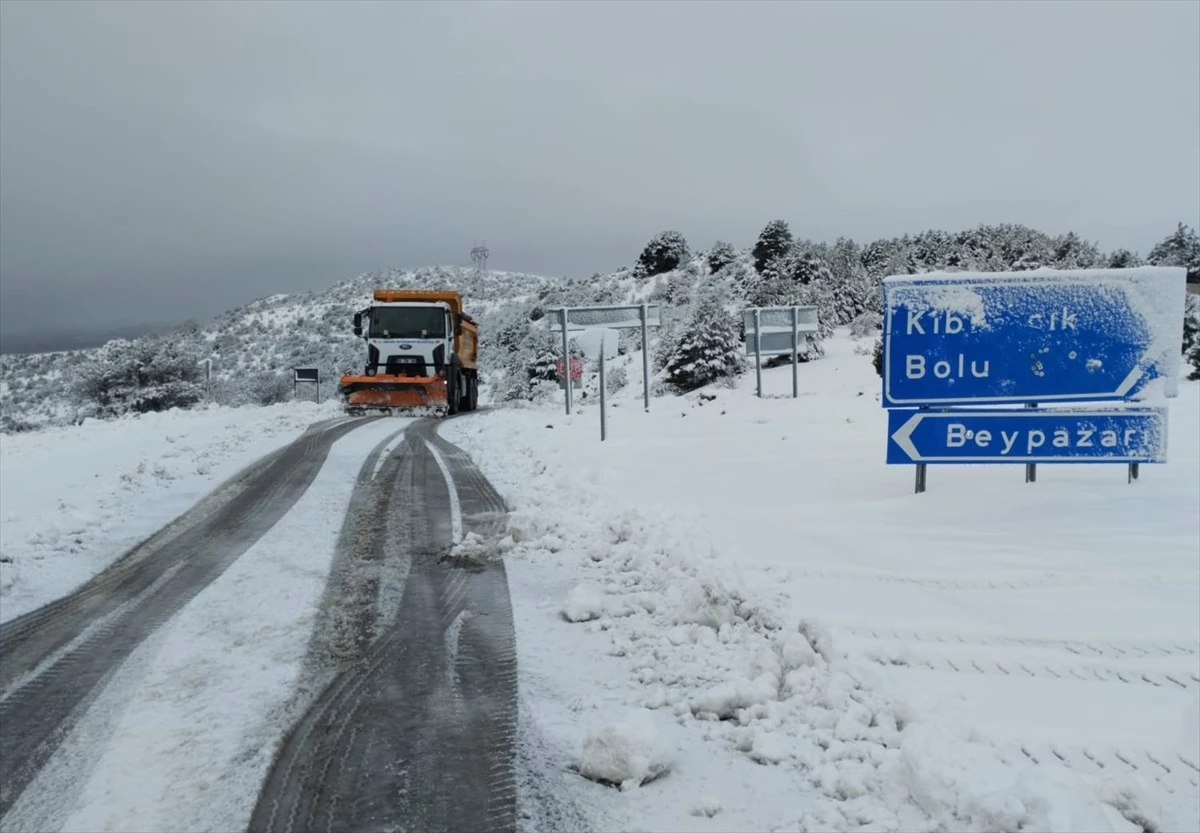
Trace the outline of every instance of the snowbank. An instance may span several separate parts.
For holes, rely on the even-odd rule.
[[[847,339],[834,339],[827,358],[803,367],[802,395],[796,400],[754,399],[752,379],[713,398],[655,399],[651,415],[619,398],[609,418],[609,442],[599,444],[594,406],[571,418],[551,410],[502,411],[449,423],[442,434],[467,449],[514,509],[505,539],[525,692],[545,743],[570,751],[586,741],[585,717],[637,705],[667,713],[679,729],[679,763],[669,776],[616,799],[579,789],[576,796],[647,830],[699,829],[695,810],[704,800],[722,807],[722,829],[857,830],[1125,830],[1136,817],[1168,830],[1194,827],[1194,786],[1182,761],[1165,775],[1150,768],[1177,746],[1200,651],[1196,506],[1200,493],[1200,386],[1185,387],[1172,410],[1172,427],[1194,438],[1174,445],[1168,466],[1143,468],[1142,481],[1130,487],[1113,467],[1046,467],[1037,485],[1026,486],[1015,467],[933,469],[927,494],[912,496],[911,469],[882,465],[886,425],[870,360]],[[597,619],[573,623],[561,614],[589,583],[604,594],[579,608]],[[790,368],[765,372],[769,394],[790,390]],[[1117,763],[1135,751],[1134,770]]]
[[[81,425],[0,437],[0,621],[6,621],[64,595],[106,567],[121,554],[190,508],[202,497],[251,462],[289,443],[315,421],[342,416],[337,405],[295,402],[273,406],[236,408],[218,407],[152,413],[109,421],[88,421]]]

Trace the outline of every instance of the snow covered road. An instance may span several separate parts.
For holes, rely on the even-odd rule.
[[[0,694],[1,830],[300,830],[316,825],[353,828],[380,823],[511,831],[517,807],[512,762],[516,728],[515,648],[503,562],[489,556],[505,519],[505,505],[459,450],[435,435],[436,421],[343,419],[315,427],[290,446],[273,453],[75,593],[5,624],[0,632],[5,686]]]
[[[317,476],[331,445],[359,422],[340,419],[316,425],[283,451],[271,455],[175,523],[136,548],[75,593],[0,626],[0,816],[4,816],[50,756],[102,683],[153,633],[210,584],[288,512]]]

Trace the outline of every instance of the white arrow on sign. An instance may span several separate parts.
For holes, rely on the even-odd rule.
[[[917,460],[920,456],[919,452],[911,439],[912,434],[920,423],[929,414],[917,413],[905,422],[892,436],[893,441],[913,460]]]

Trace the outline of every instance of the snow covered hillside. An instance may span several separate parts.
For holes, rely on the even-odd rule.
[[[614,394],[607,442],[601,444],[595,399],[583,400],[569,417],[557,402],[451,422],[442,434],[469,450],[513,508],[505,550],[517,622],[522,690],[547,768],[600,772],[632,789],[619,797],[582,779],[558,778],[580,802],[618,827],[664,830],[1196,830],[1200,820],[1200,383],[1184,381],[1171,405],[1171,459],[1129,485],[1124,466],[1042,466],[1037,484],[1025,484],[1021,466],[931,466],[928,493],[912,494],[913,468],[883,465],[887,422],[865,340],[839,332],[822,360],[801,367],[800,397],[792,400],[789,368],[766,371],[766,399],[755,398],[753,376],[641,408],[638,382]]]
[[[811,304],[818,306],[825,338],[833,327],[859,321],[860,332],[877,325],[883,276],[943,270],[983,271],[1137,266],[1143,259],[1127,250],[1106,254],[1074,233],[1054,237],[1020,225],[985,226],[953,233],[936,230],[861,245],[843,237],[831,244],[796,238],[784,220],[768,222],[753,245],[740,249],[719,240],[706,250],[693,250],[680,232],[666,231],[654,236],[631,266],[584,278],[560,279],[456,267],[381,270],[339,283],[326,291],[275,295],[227,312],[207,324],[192,321],[161,336],[173,346],[161,372],[178,383],[180,405],[206,401],[224,405],[271,404],[293,398],[292,367],[319,367],[325,380],[321,397],[334,396],[338,375],[363,364],[362,345],[350,332],[350,315],[368,302],[373,287],[456,288],[467,297],[467,310],[481,322],[482,399],[498,402],[528,401],[545,395],[543,382],[552,380],[559,347],[541,319],[551,306],[626,303],[644,300],[662,305],[664,327],[653,334],[654,368],[660,372],[677,352],[686,327],[694,324],[697,305],[717,305],[731,312],[744,305]],[[0,356],[0,431],[11,432],[78,422],[82,417],[102,415],[72,388],[87,367],[107,359],[102,349],[58,353]],[[1147,255],[1151,264],[1188,266],[1190,275],[1200,276],[1200,236],[1182,225]],[[119,360],[153,365],[155,346]],[[629,332],[621,338],[621,351],[637,351],[641,347]],[[204,359],[212,362],[213,381],[206,389],[201,368]],[[316,397],[315,390],[303,389],[300,398]],[[820,356],[820,344],[812,343],[811,355]],[[667,371],[660,378],[678,378]]]

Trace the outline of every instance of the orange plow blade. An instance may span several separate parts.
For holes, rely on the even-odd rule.
[[[447,393],[445,380],[439,377],[426,377],[346,375],[342,377],[340,389],[345,399],[346,410],[352,412],[361,411],[394,410],[401,411],[430,409],[443,411],[447,406]]]

